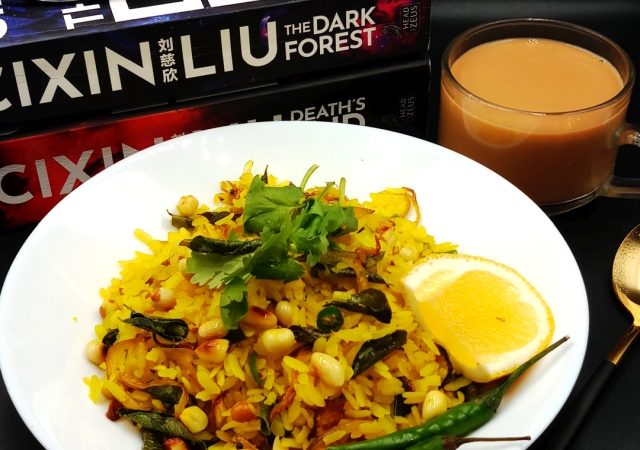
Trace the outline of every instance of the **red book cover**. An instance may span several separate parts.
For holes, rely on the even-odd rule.
[[[115,115],[44,130],[26,131],[0,140],[0,231],[39,221],[50,209],[75,188],[94,175],[129,155],[162,141],[191,132],[238,123],[280,120],[314,120],[340,122],[386,129],[426,139],[428,102],[429,66],[425,59],[391,66],[316,79],[302,80],[284,87],[267,88],[225,96],[218,96],[173,108],[163,107],[144,112]]]

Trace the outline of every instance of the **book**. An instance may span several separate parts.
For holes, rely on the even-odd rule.
[[[287,83],[288,78],[324,70],[377,64],[381,61],[393,62],[411,55],[427,54],[429,38],[430,0],[154,0],[90,0],[86,3],[40,3],[23,0],[2,0],[0,14],[0,131],[8,133],[28,123],[46,120],[63,121],[92,114],[171,104],[234,91]]]
[[[338,122],[385,129],[426,139],[430,69],[428,60],[417,60],[379,68],[353,71],[331,77],[312,78],[285,86],[272,87],[198,100],[175,108],[165,106],[144,112],[129,112],[50,128],[27,131],[0,139],[0,232],[37,222],[64,197],[93,176],[130,155],[171,138],[206,129],[248,122],[313,120]]]

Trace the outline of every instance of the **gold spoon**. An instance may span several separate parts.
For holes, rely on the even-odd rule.
[[[593,374],[579,394],[575,396],[571,402],[567,403],[560,413],[553,426],[553,431],[548,442],[549,449],[564,450],[572,439],[613,370],[618,364],[628,348],[640,333],[640,224],[627,235],[620,245],[615,256],[612,269],[612,282],[614,291],[621,302],[633,317],[633,323]]]

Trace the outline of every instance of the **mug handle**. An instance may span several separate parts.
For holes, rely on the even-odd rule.
[[[640,198],[640,174],[637,178],[631,177],[621,177],[613,174],[601,189],[600,195],[605,197],[626,198]],[[626,123],[619,128],[617,135],[617,146],[626,145],[632,145],[640,148],[640,126]]]

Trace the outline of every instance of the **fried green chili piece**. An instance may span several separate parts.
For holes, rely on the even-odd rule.
[[[149,411],[135,410],[121,407],[118,411],[119,416],[128,419],[140,427],[160,434],[164,436],[177,437],[191,441],[196,441],[198,440],[179,420],[172,416]]]
[[[229,344],[234,344],[242,341],[246,339],[247,339],[247,337],[240,327],[233,329],[229,330],[226,336],[224,337],[231,343]]]
[[[411,411],[411,406],[405,402],[405,399],[402,394],[396,394],[394,398],[393,402],[391,406],[391,415],[395,417],[396,416],[404,416],[408,415]]]
[[[328,306],[319,311],[316,321],[318,329],[322,332],[336,331],[340,329],[344,323],[344,318],[342,314],[339,309],[335,306]]]
[[[133,312],[129,318],[123,321],[136,327],[144,329],[173,343],[179,342],[183,340],[187,337],[189,330],[187,323],[181,319],[171,319],[159,317],[147,316],[137,312]]]
[[[391,321],[392,312],[385,294],[381,290],[370,288],[362,291],[354,295],[349,299],[344,301],[331,301],[324,306],[334,306],[355,312],[371,316],[383,323],[389,324]]]
[[[497,442],[516,441],[531,440],[530,436],[496,438],[482,437],[473,437],[443,436],[434,436],[409,447],[405,450],[456,450],[463,444],[475,442]]]
[[[213,253],[221,255],[240,255],[252,253],[258,249],[262,244],[261,239],[254,239],[241,241],[239,240],[229,240],[209,238],[201,235],[199,235],[189,239],[181,240],[180,245],[186,246],[193,251],[206,254]]]
[[[367,340],[362,346],[356,355],[352,363],[352,368],[354,372],[354,377],[362,373],[395,350],[403,346],[407,341],[408,333],[404,330],[397,330],[380,338]]]
[[[411,412],[411,405],[407,403],[401,392],[395,396],[392,404],[391,411],[392,416],[405,416]],[[410,382],[405,376],[399,377],[399,378],[402,383],[403,388],[405,392],[409,391],[413,391],[414,389]]]
[[[446,435],[455,436],[463,436],[475,430],[489,421],[495,414],[508,387],[512,384],[530,367],[543,357],[566,341],[569,337],[565,336],[554,343],[521,365],[499,386],[476,399],[459,404],[449,409],[441,415],[427,421],[420,425],[391,433],[377,438],[335,446],[331,446],[328,450],[396,450],[405,449],[410,446],[433,437]]]

